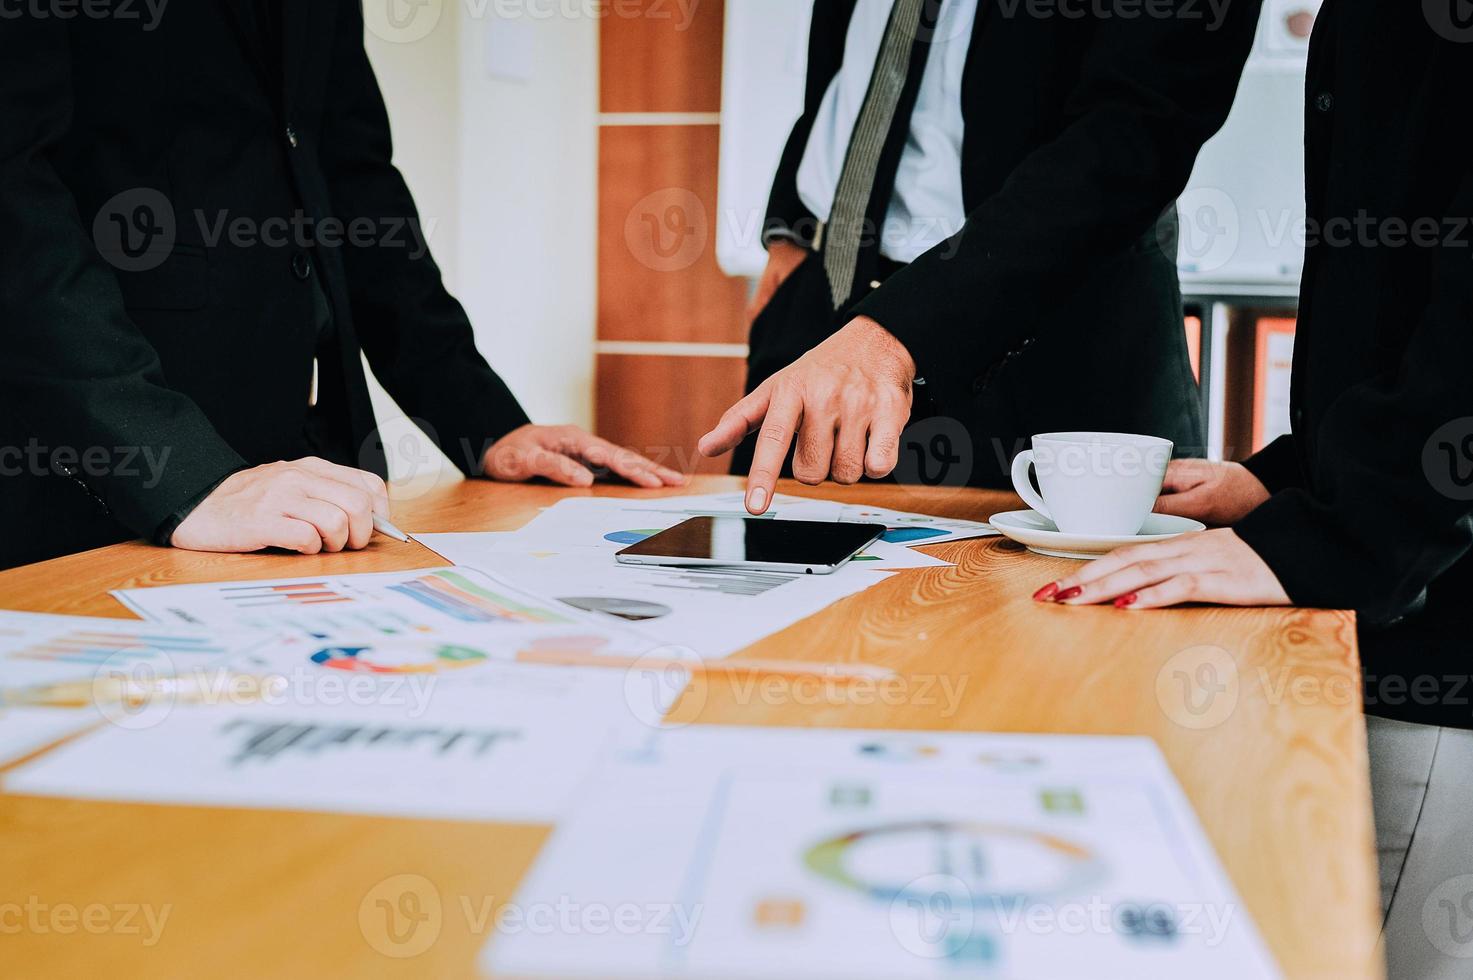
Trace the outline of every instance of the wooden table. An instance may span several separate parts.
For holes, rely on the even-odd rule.
[[[1149,735],[1158,742],[1284,973],[1292,977],[1379,977],[1378,909],[1365,741],[1353,616],[1335,611],[1191,609],[1149,613],[1042,606],[1030,594],[1072,563],[1032,555],[1004,540],[941,545],[929,550],[957,567],[901,572],[736,656],[880,664],[901,673],[917,696],[905,699],[751,698],[751,685],[713,677],[695,682],[671,715],[704,723]],[[86,802],[0,795],[0,970],[11,976],[464,976],[472,973],[488,908],[509,900],[548,832],[547,827]],[[320,557],[195,555],[132,543],[0,573],[0,607],[99,616],[127,616],[108,588],[407,569],[443,564],[430,551],[378,537],[365,552]],[[395,519],[409,532],[514,529],[569,490],[472,482],[396,494]],[[360,928],[359,911],[379,882],[406,872],[430,879],[443,897],[441,931],[431,948],[407,960]],[[887,486],[811,489],[789,484],[784,490],[973,519],[1018,506],[1007,493]],[[157,943],[119,926],[91,934],[80,922],[49,918],[56,908],[131,905],[170,910]],[[954,705],[919,692],[928,680],[961,692]],[[700,478],[688,493],[734,488],[728,478]],[[15,931],[17,908],[43,923]],[[648,491],[600,487],[595,493],[647,497]]]

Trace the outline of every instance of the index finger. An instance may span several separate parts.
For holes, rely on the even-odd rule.
[[[759,515],[765,512],[772,498],[775,485],[793,440],[798,422],[802,416],[803,404],[801,397],[790,389],[780,389],[773,398],[760,431],[748,480],[746,507],[751,514]]]
[[[716,426],[699,440],[698,449],[704,456],[713,457],[731,450],[759,425],[768,412],[772,387],[769,382],[765,382],[726,411]]]
[[[315,457],[307,457],[296,461],[297,465],[317,476],[351,486],[367,493],[373,498],[373,512],[387,518],[390,512],[387,488],[383,480],[373,473],[334,463]]]

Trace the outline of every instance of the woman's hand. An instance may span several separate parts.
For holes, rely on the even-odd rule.
[[[1220,529],[1181,536],[1167,541],[1119,549],[1085,566],[1080,572],[1045,586],[1033,596],[1038,601],[1076,606],[1111,602],[1120,609],[1150,609],[1190,602],[1240,606],[1289,606],[1289,598],[1269,566],[1231,529]]]
[[[1269,499],[1269,493],[1262,483],[1242,464],[1192,460],[1176,460],[1169,465],[1162,491],[1154,509],[1159,513],[1195,519],[1212,526],[1228,526],[1234,524]]]

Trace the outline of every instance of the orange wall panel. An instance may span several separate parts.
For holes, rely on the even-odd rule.
[[[724,0],[620,0],[608,4],[600,28],[601,111],[606,112],[716,112],[720,110]]]
[[[617,444],[636,450],[683,472],[727,473],[730,458],[706,459],[695,453],[696,440],[714,425],[724,411],[741,397],[745,376],[745,362],[739,358],[648,355],[600,355],[597,360],[596,432]]]
[[[746,341],[744,313],[748,287],[746,280],[725,276],[716,262],[718,128],[714,126],[612,126],[600,130],[598,297],[598,337],[605,340],[741,343]]]

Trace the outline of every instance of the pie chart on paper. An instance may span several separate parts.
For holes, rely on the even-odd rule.
[[[599,596],[593,597],[560,597],[560,601],[577,608],[590,612],[600,613],[635,622],[661,618],[672,613],[672,608],[666,605],[642,600]]]
[[[636,544],[656,534],[660,533],[660,529],[632,529],[611,532],[604,535],[604,540],[621,545],[631,545]]]

